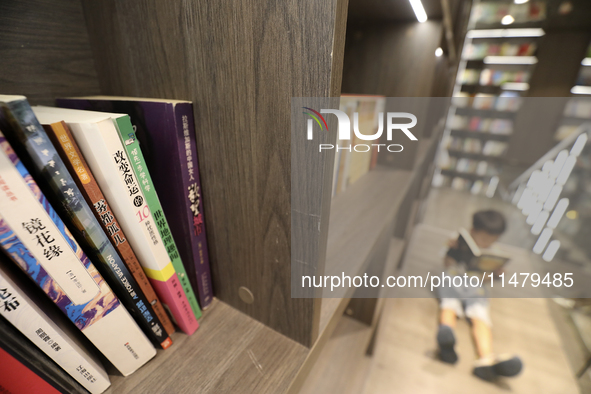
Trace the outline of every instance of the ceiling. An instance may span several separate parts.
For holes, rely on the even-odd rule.
[[[350,21],[378,20],[381,21],[403,21],[412,22],[417,20],[413,10],[410,4],[409,0],[349,0],[348,17]],[[421,0],[429,19],[435,19],[442,20],[442,15],[441,0]]]

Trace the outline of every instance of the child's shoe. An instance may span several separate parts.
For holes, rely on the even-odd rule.
[[[446,325],[440,325],[438,331],[437,336],[437,340],[439,347],[439,357],[441,361],[451,364],[455,364],[457,362],[458,358],[457,354],[454,349],[455,343],[455,337],[452,328]]]
[[[521,372],[523,365],[519,357],[508,355],[502,355],[497,357],[491,356],[477,360],[472,373],[480,378],[489,381],[495,380],[498,376],[511,377],[515,376]]]

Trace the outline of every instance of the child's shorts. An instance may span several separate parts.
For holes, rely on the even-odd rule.
[[[465,316],[470,319],[477,319],[483,322],[489,326],[492,326],[489,310],[489,300],[486,298],[466,298],[462,299],[456,298],[440,298],[440,305],[441,309],[453,309],[458,318]]]

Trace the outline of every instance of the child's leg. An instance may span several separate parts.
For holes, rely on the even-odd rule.
[[[474,374],[479,377],[486,380],[493,380],[499,376],[515,376],[521,371],[522,367],[521,360],[516,356],[495,356],[492,351],[492,334],[488,300],[486,299],[471,299],[466,301],[466,316],[471,319],[472,327],[472,333],[474,340],[477,353],[479,357],[475,364],[474,370]]]
[[[471,318],[472,328],[472,333],[475,344],[476,350],[479,358],[484,358],[492,355],[492,333],[490,325],[486,322],[477,318]]]
[[[463,311],[461,303],[459,299],[449,298],[442,298],[441,301],[439,318],[440,324],[437,335],[437,340],[439,348],[439,358],[446,363],[454,364],[459,359],[455,351],[455,337],[452,329],[456,326],[457,317],[462,315]]]

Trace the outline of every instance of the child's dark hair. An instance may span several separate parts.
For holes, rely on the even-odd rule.
[[[490,234],[495,235],[500,235],[505,231],[506,227],[506,222],[504,216],[499,212],[495,210],[483,210],[476,212],[473,216],[473,229],[477,231],[484,231]]]

